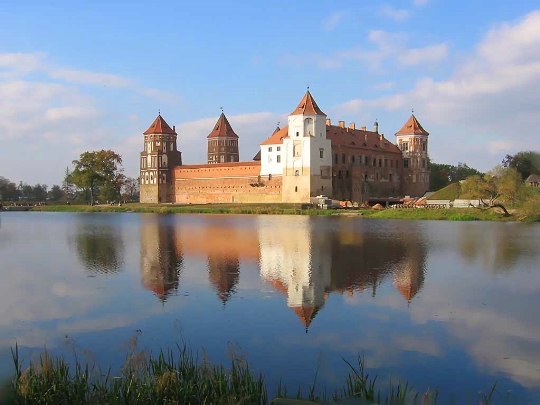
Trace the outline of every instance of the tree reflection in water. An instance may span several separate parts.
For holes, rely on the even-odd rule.
[[[93,273],[110,274],[120,272],[124,261],[124,244],[121,232],[117,224],[111,224],[104,221],[99,221],[95,220],[89,221],[83,220],[77,224],[77,229],[74,241],[77,257],[80,262],[89,272]]]

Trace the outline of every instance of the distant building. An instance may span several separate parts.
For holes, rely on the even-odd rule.
[[[336,199],[361,202],[373,197],[422,196],[429,188],[428,145],[429,132],[425,131],[413,113],[396,135],[396,144],[392,142],[379,133],[379,123],[375,122],[371,131],[364,126],[358,129],[354,122],[346,126],[344,120],[333,126],[308,90],[297,107],[288,116],[288,125],[283,128],[277,127],[269,138],[261,142],[259,151],[251,162],[239,162],[239,139],[223,112],[207,138],[207,163],[199,165],[182,165],[181,153],[177,149],[177,134],[160,115],[144,133],[144,150],[141,154],[141,202],[206,203],[275,203],[279,202],[308,203],[311,197],[323,195]]]

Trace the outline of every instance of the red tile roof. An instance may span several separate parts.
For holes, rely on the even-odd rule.
[[[333,125],[327,125],[326,128],[327,132],[326,133],[327,138],[331,140],[333,146],[338,145],[362,149],[366,149],[382,151],[395,152],[401,154],[401,152],[398,147],[387,139],[383,138],[382,144],[380,138],[381,135],[375,132],[358,129],[345,128]]]
[[[396,134],[397,135],[429,135],[429,133],[423,129],[423,128],[413,113],[411,116],[405,124]]]
[[[224,113],[222,112],[214,128],[207,138],[217,138],[215,137],[224,138],[239,138],[232,128],[226,117]]]
[[[308,90],[300,102],[297,107],[290,115],[297,115],[301,114],[312,115],[322,115],[326,116],[326,114],[320,110],[320,109],[311,94]]]
[[[176,135],[176,133],[166,122],[161,116],[160,113],[158,116],[153,122],[147,130],[143,133],[144,135],[153,134],[167,134]]]
[[[261,143],[261,145],[280,144],[284,143],[282,142],[283,138],[288,136],[288,126],[285,127],[281,129],[277,127],[273,134],[267,139]]]
[[[306,328],[308,328],[318,312],[320,308],[314,307],[305,307],[301,306],[303,307],[293,307],[292,309],[294,312],[302,322]]]

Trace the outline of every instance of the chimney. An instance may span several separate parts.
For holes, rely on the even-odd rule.
[[[350,122],[349,128],[353,130],[357,128],[355,128],[355,124],[353,121],[351,124]]]
[[[331,124],[331,119],[327,118],[326,121],[326,126],[330,126]]]
[[[362,126],[361,130],[362,128],[362,131],[366,131],[367,129],[367,127],[366,126]]]
[[[175,132],[175,126],[174,124],[172,130],[173,128],[173,132]]]
[[[345,121],[339,121],[339,127],[344,128],[345,128]]]

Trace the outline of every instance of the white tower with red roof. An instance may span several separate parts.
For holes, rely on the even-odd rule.
[[[332,179],[331,142],[326,136],[326,114],[321,111],[311,94],[308,90],[296,108],[288,117],[287,135],[283,139],[283,179],[282,190],[283,202],[294,203],[310,203],[310,197],[321,195],[332,196]]]

